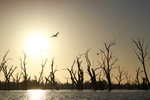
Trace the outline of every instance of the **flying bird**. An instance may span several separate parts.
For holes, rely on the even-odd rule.
[[[58,31],[57,33],[51,36],[52,37],[58,37],[56,36],[60,33]]]

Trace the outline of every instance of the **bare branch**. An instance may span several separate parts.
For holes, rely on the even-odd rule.
[[[103,51],[105,50],[100,49],[101,53],[101,57],[102,63],[98,63],[100,64],[100,68],[102,68],[105,76],[107,79],[109,86],[110,91],[112,88],[111,77],[112,75],[110,73],[112,69],[117,68],[112,66],[117,62],[118,59],[116,59],[113,61],[114,56],[113,58],[113,52],[110,51],[112,46],[116,44],[116,40],[113,41],[109,42],[110,43],[105,42],[104,45],[104,46],[106,50],[106,52]],[[111,62],[112,61],[114,62]]]
[[[150,85],[150,84],[146,70],[145,59],[148,54],[148,51],[147,50],[149,46],[147,45],[144,49],[144,38],[140,38],[142,39],[138,38],[137,41],[136,41],[132,39],[137,48],[139,53],[137,53],[134,49],[134,53],[135,52],[143,67],[144,72],[146,80],[147,80],[149,87]]]
[[[48,59],[47,58],[43,64],[43,61],[41,65],[42,67],[38,81],[38,84],[40,84],[41,80],[42,82],[44,68]]]

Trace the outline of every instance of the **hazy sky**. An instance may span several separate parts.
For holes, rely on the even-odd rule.
[[[10,50],[8,57],[10,57],[14,60],[8,62],[11,65],[15,65],[19,67],[19,57],[23,57],[22,50],[27,54],[27,71],[32,77],[39,74],[41,67],[42,59],[44,60],[48,57],[48,62],[45,67],[45,75],[49,75],[50,66],[52,58],[55,58],[55,65],[59,71],[56,76],[60,81],[64,79],[64,77],[69,77],[68,72],[63,70],[63,69],[71,66],[77,55],[84,53],[87,49],[92,48],[89,54],[92,63],[94,61],[96,66],[96,61],[100,59],[100,57],[96,55],[100,48],[104,48],[103,42],[109,42],[115,39],[117,43],[112,50],[115,57],[119,59],[115,66],[119,65],[126,68],[124,69],[129,71],[134,78],[134,72],[136,68],[141,66],[133,50],[135,47],[134,43],[132,42],[132,38],[135,39],[138,37],[144,37],[146,41],[145,43],[148,44],[150,43],[150,4],[150,0],[46,0],[17,0],[19,1],[11,0],[1,0],[0,3],[0,58],[2,59],[3,56],[8,49]],[[51,35],[56,33],[60,32],[57,38],[51,38]],[[82,59],[84,62],[82,66],[86,70],[86,63],[84,57]],[[39,37],[43,37],[41,41]],[[39,50],[36,51],[34,47]],[[147,62],[150,62],[148,59]]]

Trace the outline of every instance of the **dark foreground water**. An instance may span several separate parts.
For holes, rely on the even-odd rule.
[[[0,100],[150,100],[150,91],[136,90],[113,90],[110,92],[106,90],[102,91],[82,90],[84,91],[72,90],[28,90],[26,91],[0,91]]]

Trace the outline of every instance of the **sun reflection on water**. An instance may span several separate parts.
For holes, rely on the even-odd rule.
[[[45,91],[43,90],[28,90],[30,100],[42,100],[43,99],[45,95]]]

